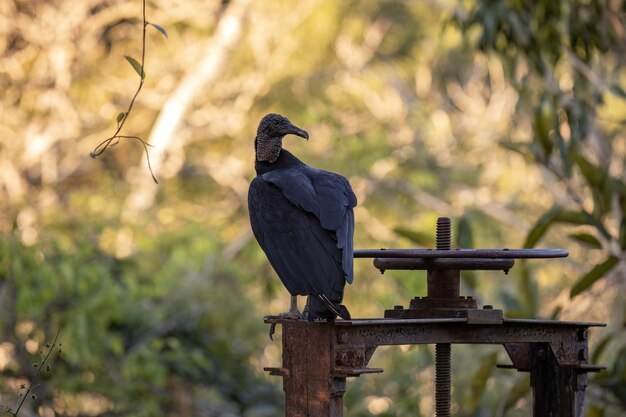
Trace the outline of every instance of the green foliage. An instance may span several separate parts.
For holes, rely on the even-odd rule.
[[[112,411],[136,415],[163,415],[176,407],[183,397],[196,398],[200,405],[207,390],[213,393],[213,404],[244,412],[260,407],[281,410],[275,388],[258,379],[245,363],[261,339],[257,316],[246,302],[232,304],[227,301],[233,292],[241,294],[241,278],[226,269],[214,269],[208,253],[193,251],[194,239],[187,242],[184,259],[178,259],[181,248],[159,247],[170,255],[155,262],[141,262],[141,269],[133,262],[119,261],[96,249],[89,240],[79,240],[66,248],[53,239],[36,249],[24,247],[15,241],[2,243],[3,253],[7,254],[0,275],[4,297],[15,300],[13,311],[5,304],[1,338],[17,348],[30,338],[38,339],[50,327],[62,327],[64,344],[67,348],[60,365],[51,376],[38,387],[38,404],[51,404],[54,391],[62,399],[69,395],[75,395],[100,396],[100,412]],[[31,323],[28,335],[14,337],[8,331],[21,323]],[[30,361],[28,352],[18,350],[18,363]],[[85,375],[98,376],[85,385]],[[173,274],[172,269],[186,272]]]
[[[626,208],[623,204],[625,194],[626,179],[622,173],[611,167],[624,161],[623,135],[612,127],[606,118],[612,110],[607,101],[617,108],[624,109],[623,78],[623,61],[624,25],[612,19],[623,12],[623,4],[595,1],[545,2],[529,4],[504,0],[494,2],[479,0],[455,16],[455,22],[466,31],[475,28],[480,32],[475,44],[487,53],[497,55],[508,71],[508,77],[515,80],[519,94],[518,108],[533,109],[530,124],[533,134],[524,141],[503,140],[501,144],[540,166],[552,175],[566,191],[566,197],[540,215],[526,237],[524,247],[533,247],[558,225],[576,226],[575,232],[568,235],[572,241],[601,253],[599,262],[575,280],[568,293],[572,297],[581,297],[601,281],[614,282],[623,278],[624,243]],[[601,359],[605,347],[615,336],[609,333],[598,346],[594,359]],[[605,411],[618,409],[611,406],[603,407],[595,404],[590,407],[590,415],[605,415]],[[609,373],[608,379],[621,379],[618,359]],[[614,391],[613,396],[624,410],[624,395]],[[529,125],[523,116],[516,121],[520,126]],[[607,377],[599,376],[595,379],[602,385]],[[517,71],[525,66],[525,74],[521,77]]]
[[[619,29],[616,25],[601,26],[598,22],[605,16],[616,12],[611,6],[596,2],[541,3],[532,7],[509,1],[488,2],[479,0],[462,18],[457,17],[456,22],[466,30],[477,26],[482,33],[476,43],[482,50],[496,52],[514,75],[514,67],[523,63],[529,66],[528,74],[519,83],[520,105],[528,105],[533,109],[533,135],[530,143],[502,143],[507,147],[535,160],[568,186],[573,209],[566,209],[558,205],[545,212],[528,234],[524,247],[534,247],[554,224],[565,223],[593,226],[604,241],[617,242],[623,232],[610,233],[606,225],[611,219],[624,217],[626,210],[615,208],[614,201],[623,199],[625,183],[623,177],[613,177],[607,168],[613,158],[619,158],[619,148],[614,148],[618,137],[598,124],[596,108],[604,103],[604,94],[615,94],[615,89],[607,87],[612,83],[600,82],[596,70],[609,73],[609,80],[617,79],[620,63],[600,69],[599,63],[613,58],[619,49]],[[596,268],[582,277],[571,292],[572,296],[577,295],[610,271],[616,262],[610,257],[606,264],[611,266]],[[572,236],[574,240],[593,244],[597,247],[602,245],[595,235],[577,233]],[[589,154],[592,141],[599,141],[604,148],[604,155],[597,154],[593,161]],[[589,211],[580,193],[592,197],[593,209]],[[557,78],[573,80],[573,86],[564,87]],[[582,185],[577,174],[585,181]],[[557,149],[560,155],[552,154]]]

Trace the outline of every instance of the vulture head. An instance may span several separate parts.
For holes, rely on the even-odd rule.
[[[274,113],[270,113],[263,117],[258,128],[255,140],[256,159],[261,162],[267,162],[274,163],[279,157],[282,146],[282,138],[288,134],[293,134],[308,140],[309,136],[307,132],[293,125],[286,117]]]

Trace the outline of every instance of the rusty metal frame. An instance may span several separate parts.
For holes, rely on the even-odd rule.
[[[287,417],[342,417],[346,378],[384,371],[378,368],[367,368],[369,361],[378,346],[389,345],[449,343],[458,344],[503,344],[512,361],[511,368],[530,373],[533,392],[533,409],[535,417],[583,417],[584,394],[588,373],[602,368],[588,364],[588,327],[604,326],[598,323],[552,321],[544,320],[504,319],[500,324],[474,324],[467,318],[421,319],[361,319],[328,323],[310,323],[305,321],[278,319],[269,317],[264,321],[282,325],[283,364],[281,368],[265,368],[273,375],[282,376],[286,400]]]
[[[291,417],[343,417],[343,398],[346,388],[346,378],[384,371],[379,368],[368,368],[368,364],[377,347],[385,345],[435,344],[435,409],[437,417],[449,417],[451,392],[451,344],[502,344],[513,363],[505,367],[530,373],[533,396],[533,416],[538,417],[582,417],[587,374],[604,368],[588,364],[588,328],[605,325],[600,323],[505,318],[503,312],[485,304],[481,310],[475,298],[460,295],[460,270],[502,270],[506,273],[514,264],[514,259],[555,258],[569,256],[566,250],[558,249],[451,249],[451,219],[443,217],[437,220],[436,249],[367,249],[354,251],[354,258],[374,258],[374,266],[383,272],[387,269],[414,270],[427,270],[427,296],[413,298],[408,308],[397,306],[384,312],[384,318],[347,320],[325,323],[267,317],[264,322],[282,326],[283,363],[281,368],[265,368],[271,375],[283,376],[283,386],[286,396],[286,416]]]

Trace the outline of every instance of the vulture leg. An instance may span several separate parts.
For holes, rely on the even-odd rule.
[[[291,296],[290,305],[289,311],[284,313],[280,314],[281,318],[292,319],[297,320],[304,319],[304,318],[303,314],[299,312],[297,305],[297,296]]]
[[[309,309],[309,302],[310,298],[308,297],[307,296],[307,301],[306,303],[303,311],[302,314],[304,318],[308,319]]]
[[[306,316],[299,312],[297,305],[297,296],[291,296],[290,305],[289,311],[279,314],[278,318],[282,319],[301,320]],[[273,336],[275,332],[276,323],[272,323],[270,327],[269,336],[271,340],[273,340]]]

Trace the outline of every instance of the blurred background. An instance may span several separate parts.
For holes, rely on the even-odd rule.
[[[20,385],[31,380],[39,354],[60,328],[63,352],[50,371],[41,374],[34,399],[27,399],[20,416],[283,416],[282,379],[266,375],[261,368],[280,365],[280,340],[270,341],[262,316],[287,310],[289,299],[252,236],[247,215],[247,187],[253,176],[253,139],[261,116],[277,111],[311,134],[310,142],[288,136],[283,144],[308,164],[341,173],[349,179],[357,195],[355,247],[433,247],[436,217],[452,216],[454,246],[479,248],[558,247],[570,250],[569,259],[519,262],[509,274],[486,272],[463,275],[463,292],[516,317],[607,322],[591,334],[590,362],[607,365],[607,371],[591,375],[586,397],[587,416],[623,416],[626,412],[626,261],[626,179],[625,6],[622,0],[521,1],[279,0],[147,0],[147,20],[166,28],[169,38],[148,26],[145,56],[145,83],[121,134],[138,136],[151,143],[150,160],[159,184],[153,183],[141,142],[125,139],[93,160],[88,154],[115,131],[117,114],[126,110],[140,79],[123,56],[141,57],[142,0],[2,0],[0,12],[0,404],[13,407]],[[350,416],[429,416],[433,414],[433,346],[379,348],[370,364],[386,372],[349,380],[345,403]],[[528,416],[532,405],[528,375],[494,367],[509,360],[499,346],[454,346],[452,411],[458,416]],[[357,260],[355,284],[347,288],[345,302],[355,317],[380,317],[385,309],[425,293],[425,277],[419,273],[378,273],[368,260]]]

